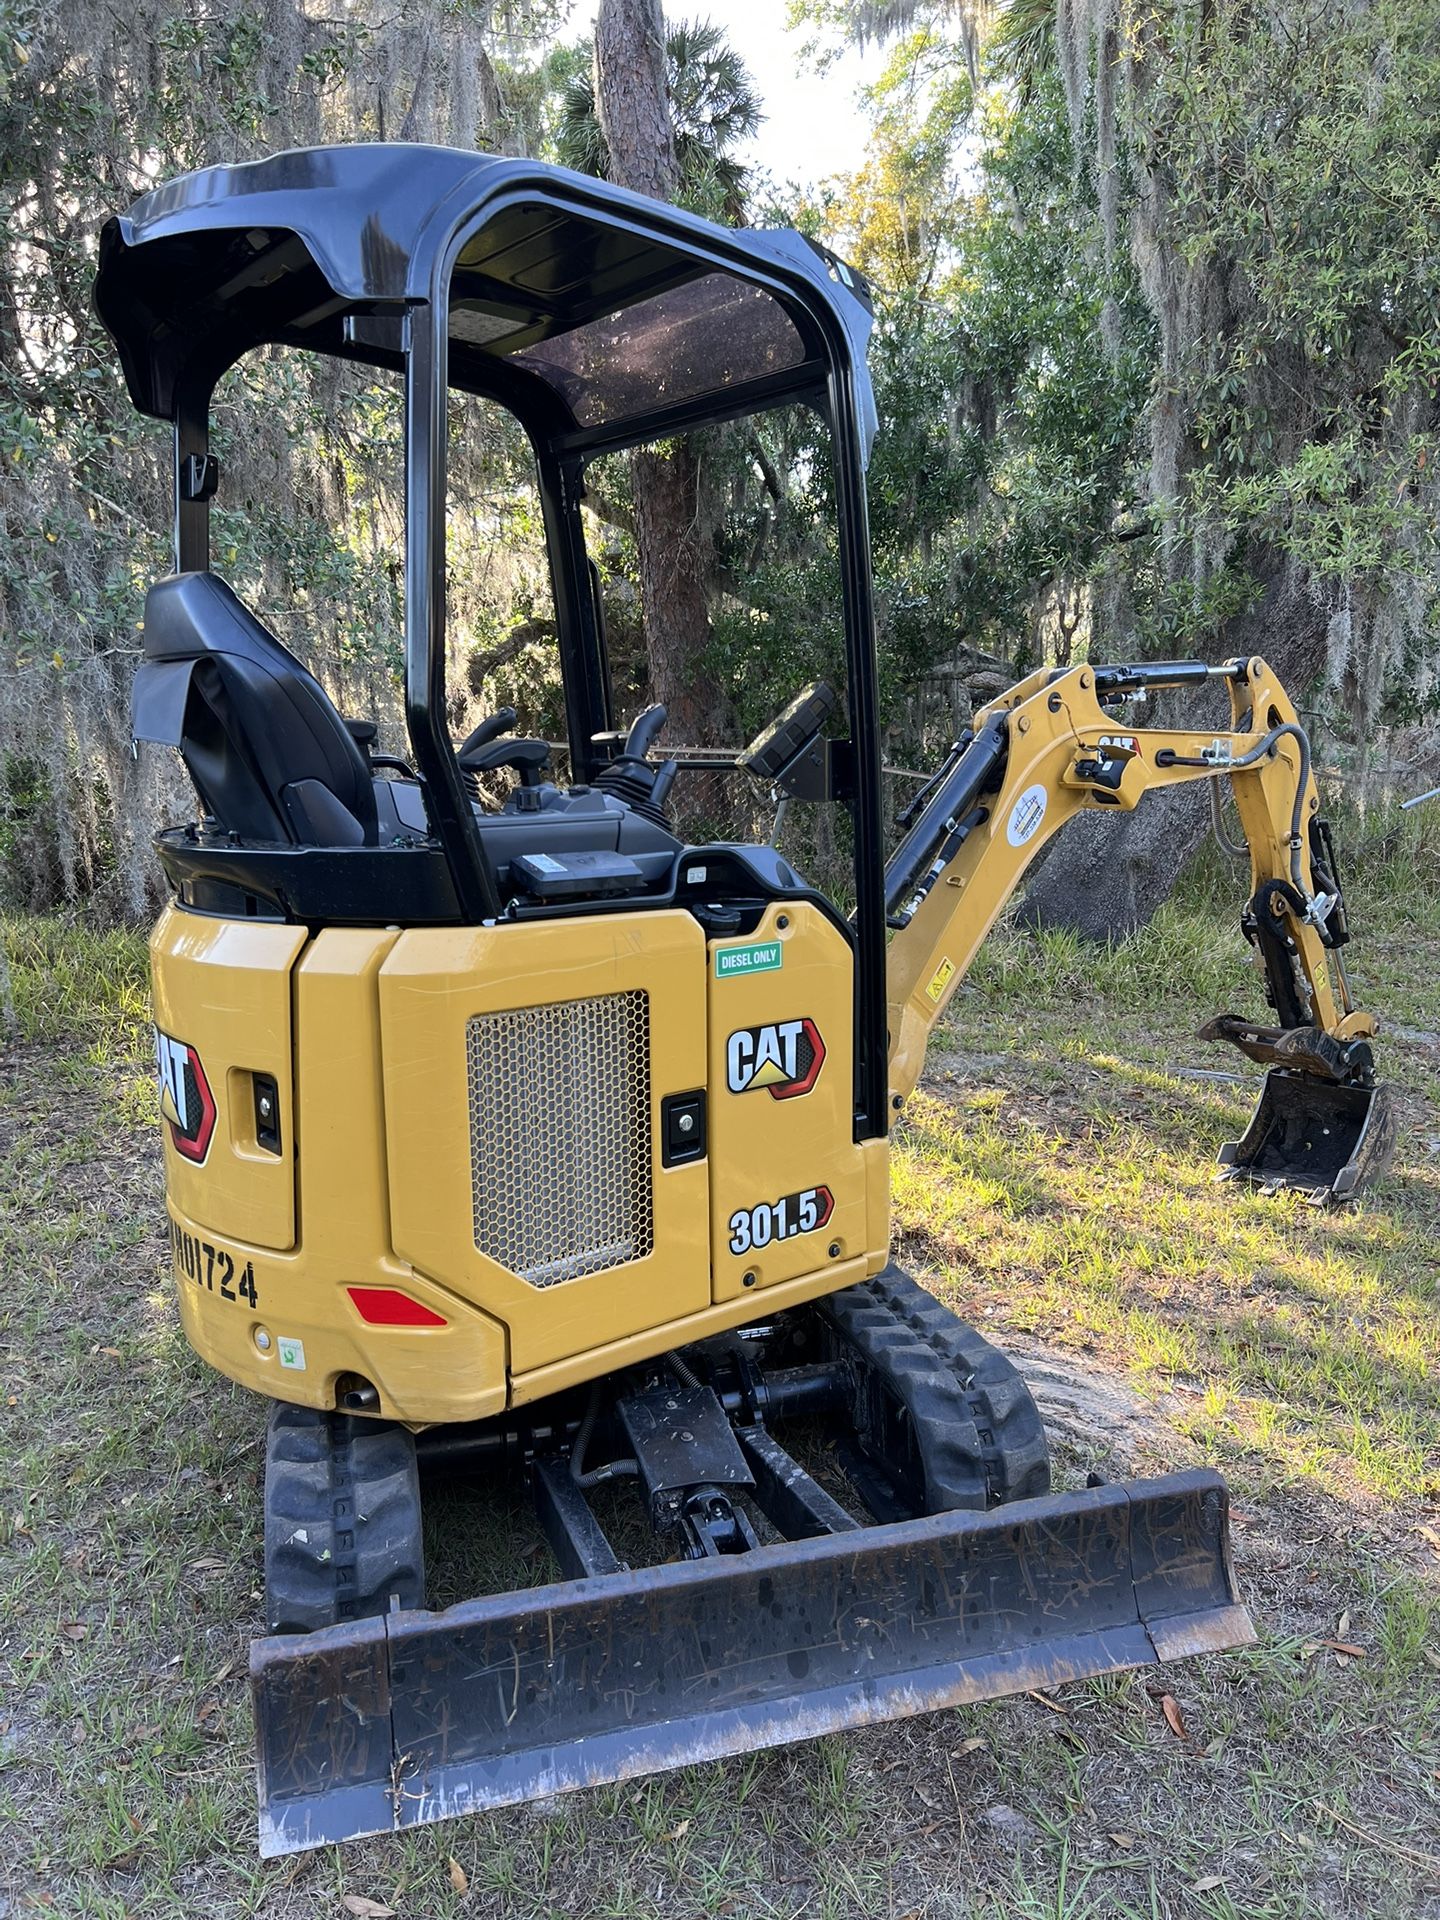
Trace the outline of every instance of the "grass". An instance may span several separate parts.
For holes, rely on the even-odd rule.
[[[1211,1169],[1220,1144],[1244,1130],[1262,1074],[1190,1037],[1203,1011],[1254,1001],[1245,949],[1224,922],[1215,874],[1202,870],[1193,889],[1100,963],[1065,934],[995,940],[984,951],[931,1058],[929,1083],[912,1103],[893,1178],[898,1234],[911,1266],[960,1311],[990,1310],[995,1325],[1097,1356],[1151,1394],[1177,1388],[1190,1403],[1172,1410],[1172,1424],[1227,1467],[1245,1489],[1304,1483],[1411,1505],[1440,1501],[1440,1276],[1434,1249],[1440,1204],[1440,1143],[1434,1119],[1440,1088],[1440,1035],[1416,1025],[1383,1050],[1410,1147],[1380,1196],[1359,1208],[1321,1213],[1296,1196],[1271,1198],[1214,1184]],[[1357,944],[1352,970],[1362,1003],[1437,1022],[1433,958],[1440,945],[1440,903],[1418,834],[1378,869],[1373,937]],[[1003,1035],[1005,1053],[968,1054],[979,1023],[988,1049]]]
[[[945,1920],[1255,1920],[1440,1914],[1440,1330],[1434,1249],[1440,1238],[1440,898],[1432,849],[1412,830],[1379,842],[1358,872],[1356,984],[1399,1033],[1384,1049],[1403,1109],[1398,1171],[1360,1209],[1330,1215],[1213,1186],[1208,1163],[1245,1119],[1259,1073],[1187,1038],[1208,1011],[1257,1005],[1229,919],[1228,877],[1204,870],[1145,933],[1107,956],[1003,930],[988,946],[931,1053],[931,1071],[895,1142],[896,1228],[902,1254],[926,1282],[1013,1351],[1035,1380],[1065,1474],[1142,1471],[1213,1460],[1232,1480],[1239,1573],[1262,1630],[1257,1648],[1167,1671],[1075,1684],[1052,1697],[957,1711],[281,1863],[255,1859],[244,1644],[259,1627],[261,1420],[254,1401],[203,1369],[180,1338],[163,1262],[140,940],[36,921],[5,924],[19,1039],[0,1060],[0,1911],[0,1915],[339,1917],[356,1896],[417,1920],[859,1916]],[[463,1591],[477,1562],[524,1568],[497,1542],[438,1569],[441,1586]],[[1175,1733],[1156,1690],[1178,1702],[1187,1737]]]

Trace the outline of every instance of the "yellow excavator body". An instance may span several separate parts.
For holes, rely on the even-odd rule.
[[[177,1117],[163,1119],[171,1250],[185,1334],[204,1359],[246,1387],[305,1406],[330,1409],[367,1387],[367,1411],[414,1424],[475,1421],[877,1274],[889,1259],[887,1141],[853,1139],[850,954],[845,938],[815,905],[771,907],[745,940],[707,940],[692,915],[675,911],[482,929],[307,930],[166,909],[150,941],[155,1014],[162,1047],[185,1051],[197,1115],[214,1110],[200,1160]],[[275,1103],[270,1146],[256,1143],[257,1082]]]
[[[172,1253],[186,1336],[218,1370],[270,1397],[330,1410],[361,1394],[363,1411],[416,1425],[480,1420],[877,1275],[889,1259],[888,1140],[853,1137],[853,950],[831,914],[802,901],[768,907],[742,938],[710,938],[692,914],[676,909],[476,928],[306,929],[166,909],[150,942],[159,1047],[190,1062],[189,1094],[210,1126],[198,1161],[172,1099],[164,1121]],[[1004,731],[1011,748],[983,818],[895,934],[889,950],[890,1101],[898,1111],[918,1080],[929,1035],[1034,857],[1066,823],[1095,805],[1096,784],[1074,774],[1122,740],[1105,803],[1129,810],[1147,793],[1243,760],[1263,733],[1298,726],[1288,695],[1258,658],[1230,677],[1231,733],[1118,727],[1098,703],[1091,669],[1035,676],[976,718]],[[1251,770],[1230,777],[1251,857],[1251,894],[1292,867],[1291,815],[1313,820],[1320,805],[1296,735],[1283,734]],[[1289,913],[1285,929],[1315,1028],[1344,1046],[1375,1034],[1315,926]],[[260,1099],[275,1103],[265,1144]]]

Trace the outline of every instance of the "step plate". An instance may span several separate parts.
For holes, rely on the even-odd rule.
[[[1229,1554],[1227,1489],[1217,1474],[1198,1471],[1015,1503],[989,1513],[959,1512],[757,1549],[743,1555],[622,1572],[463,1603],[440,1613],[404,1612],[296,1637],[258,1639],[251,1650],[260,1793],[260,1852],[267,1857],[769,1747],[848,1728],[1253,1642],[1253,1627],[1235,1592]]]

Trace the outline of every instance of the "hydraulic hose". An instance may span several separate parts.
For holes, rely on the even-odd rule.
[[[894,920],[919,887],[945,839],[956,832],[982,792],[994,780],[1008,750],[1008,716],[991,720],[974,739],[958,744],[963,748],[914,820],[913,826],[887,863],[885,875],[887,919]]]
[[[1218,781],[1207,782],[1206,789],[1209,801],[1212,828],[1216,841],[1225,853],[1238,860],[1246,860],[1249,855],[1248,845],[1234,841],[1230,838],[1223,822]]]
[[[1291,820],[1290,839],[1290,859],[1291,879],[1297,893],[1313,904],[1313,898],[1305,884],[1301,873],[1302,831],[1305,797],[1311,769],[1311,755],[1308,736],[1296,722],[1283,722],[1270,730],[1245,755],[1222,764],[1199,757],[1163,752],[1156,755],[1156,766],[1175,765],[1204,770],[1214,778],[1246,770],[1271,753],[1281,738],[1290,737],[1298,742],[1301,762]]]
[[[598,1417],[602,1394],[598,1382],[590,1395],[587,1410],[577,1431],[570,1455],[570,1473],[575,1484],[582,1489],[591,1488],[617,1478],[638,1476],[639,1464],[633,1457],[618,1459],[587,1472],[583,1470],[583,1460]]]

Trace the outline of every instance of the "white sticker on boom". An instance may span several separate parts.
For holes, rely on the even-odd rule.
[[[1032,839],[1042,823],[1047,809],[1047,793],[1044,785],[1036,784],[1028,788],[1018,797],[1011,810],[1006,828],[1007,840],[1012,847],[1021,848]]]
[[[301,1339],[282,1336],[278,1342],[278,1351],[279,1363],[282,1368],[293,1370],[306,1370],[306,1364],[303,1343]]]

